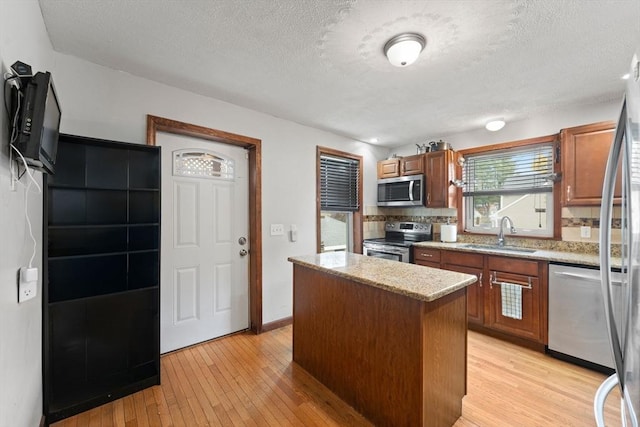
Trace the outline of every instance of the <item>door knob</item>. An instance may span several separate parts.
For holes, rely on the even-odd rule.
[[[248,254],[248,251],[244,249],[241,249],[239,252],[240,256],[244,257],[245,256]]]
[[[247,241],[248,240],[244,237],[240,237],[238,240],[238,243],[241,245],[245,245]]]

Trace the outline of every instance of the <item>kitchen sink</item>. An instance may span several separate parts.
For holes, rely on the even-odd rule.
[[[537,251],[536,249],[532,249],[519,247],[515,246],[502,246],[487,244],[466,244],[460,246],[464,248],[475,249],[493,250],[514,252],[529,253],[533,253]]]

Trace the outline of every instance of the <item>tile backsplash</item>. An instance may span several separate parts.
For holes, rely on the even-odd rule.
[[[392,208],[373,206],[364,206],[363,238],[371,238],[384,237],[384,221],[406,221],[434,223],[434,234],[439,235],[440,231],[440,225],[448,222],[457,223],[457,209],[432,209],[423,207],[401,208]],[[561,217],[562,242],[573,242],[598,245],[600,226],[600,206],[594,207],[578,207],[562,208]],[[612,231],[611,235],[612,243],[620,243],[621,213],[621,208],[618,206],[613,209]],[[590,237],[582,237],[584,230]],[[588,230],[581,229],[588,226]]]
[[[405,221],[429,223],[433,223],[434,234],[440,234],[440,225],[448,222],[453,223],[457,222],[457,209],[434,209],[422,207],[399,208],[395,208],[372,206],[364,206],[364,212],[363,229],[364,238],[373,238],[384,237],[384,227],[385,221]]]

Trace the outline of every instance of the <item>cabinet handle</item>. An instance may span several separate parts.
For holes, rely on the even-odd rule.
[[[490,285],[502,285],[503,283],[508,284],[517,285],[521,287],[523,289],[532,289],[533,287],[532,279],[529,275],[526,285],[525,283],[512,281],[511,282],[499,281],[497,279],[497,273],[495,273],[495,277],[491,280]]]
[[[478,277],[479,287],[482,287],[483,273],[481,272]]]
[[[421,253],[420,255],[423,257],[433,257],[433,255],[431,254]]]
[[[427,204],[431,203],[430,202],[430,193],[427,193]]]

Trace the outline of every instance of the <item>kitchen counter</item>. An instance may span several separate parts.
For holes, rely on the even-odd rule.
[[[320,254],[296,257],[290,257],[288,261],[319,271],[323,271],[360,283],[368,285],[423,301],[432,301],[463,288],[475,282],[477,278],[471,275],[437,269],[426,270],[421,266],[345,252],[332,252]]]
[[[462,397],[466,394],[466,336],[467,332],[466,287],[476,281],[475,276],[342,252],[288,258],[293,264],[293,361],[303,368],[376,425],[399,425],[449,427],[462,415]]]
[[[572,264],[582,266],[600,267],[600,262],[599,255],[586,254],[582,253],[558,251],[554,251],[542,249],[534,252],[524,252],[508,250],[501,250],[497,248],[471,248],[467,247],[470,243],[464,242],[450,243],[432,241],[430,242],[418,242],[413,245],[417,248],[429,248],[467,252],[479,253],[526,259],[548,261],[548,262]],[[617,268],[621,267],[621,258],[612,258],[612,267]]]

